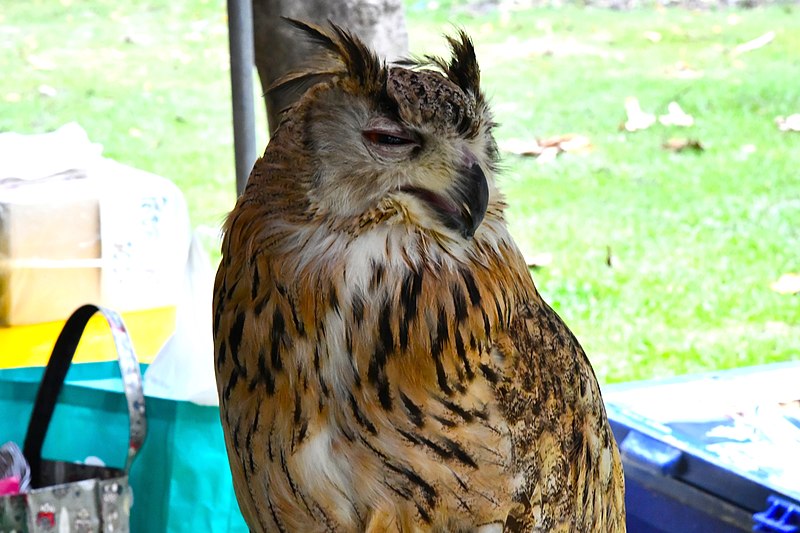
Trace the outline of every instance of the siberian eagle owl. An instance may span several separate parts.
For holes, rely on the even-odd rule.
[[[578,341],[538,293],[504,219],[505,202],[496,185],[497,148],[491,131],[495,125],[481,87],[473,42],[463,32],[450,40],[452,59],[430,57],[387,66],[355,36],[332,24],[326,28],[294,21],[319,46],[320,54],[307,70],[287,76],[278,84],[309,86],[299,101],[287,111],[227,220],[214,293],[215,362],[222,421],[238,502],[253,532],[608,532],[625,531],[623,472],[595,375]]]

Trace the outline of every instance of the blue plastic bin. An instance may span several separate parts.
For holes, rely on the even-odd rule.
[[[605,387],[604,394],[609,418],[621,451],[626,477],[626,498],[629,533],[714,533],[747,531],[800,533],[800,361],[654,381],[639,382]]]

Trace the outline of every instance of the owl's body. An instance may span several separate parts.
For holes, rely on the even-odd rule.
[[[222,417],[238,501],[252,532],[318,532],[625,531],[622,470],[594,374],[579,344],[553,311],[540,298],[502,217],[504,205],[491,176],[496,156],[488,110],[481,96],[471,43],[453,41],[454,61],[440,64],[444,74],[425,69],[385,68],[354,38],[335,27],[329,32],[304,26],[331,54],[311,75],[323,78],[289,112],[253,171],[246,190],[228,220],[214,296],[215,351]]]

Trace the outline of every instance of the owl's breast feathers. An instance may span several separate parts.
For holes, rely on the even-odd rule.
[[[276,219],[275,204],[240,200],[223,242],[224,258],[216,279],[214,301],[216,364],[223,422],[237,495],[251,529],[266,531],[471,531],[477,526],[505,525],[507,531],[624,531],[622,470],[594,374],[574,336],[537,294],[523,261],[492,208],[467,251],[456,258],[441,243],[402,224],[403,213],[384,209],[349,229],[324,227],[312,221],[275,223],[253,232],[255,222]]]

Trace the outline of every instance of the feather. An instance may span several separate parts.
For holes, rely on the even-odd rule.
[[[308,66],[299,71],[290,73],[278,79],[269,89],[271,90],[313,77],[322,76],[347,76],[356,81],[367,94],[378,93],[385,85],[387,71],[385,66],[374,53],[357,37],[329,20],[329,30],[315,24],[286,17],[281,17],[288,23],[302,32],[310,41],[323,49],[327,53],[314,56]]]
[[[469,36],[461,29],[458,34],[459,38],[458,40],[451,37],[446,38],[451,47],[452,58],[447,66],[446,70],[448,78],[455,83],[465,91],[471,93],[477,98],[482,98],[480,87],[480,72],[473,44]]]

